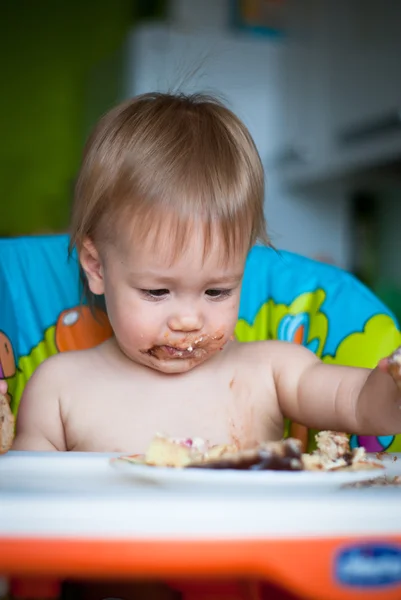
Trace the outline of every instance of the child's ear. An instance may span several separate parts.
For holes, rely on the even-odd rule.
[[[86,275],[90,291],[96,295],[104,294],[104,287],[103,268],[99,254],[93,242],[88,238],[86,238],[83,243],[82,248],[79,254],[80,263]]]

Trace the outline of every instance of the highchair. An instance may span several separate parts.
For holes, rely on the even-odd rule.
[[[392,353],[401,343],[401,335],[393,315],[372,293],[351,275],[337,268],[284,251],[278,252],[270,248],[254,247],[248,256],[243,284],[236,336],[240,342],[270,339],[277,339],[302,344],[318,355],[324,362],[363,367],[375,367],[380,359]],[[100,343],[112,335],[112,331],[105,314],[99,307],[94,315],[83,302],[82,290],[79,284],[79,268],[76,255],[68,256],[68,235],[52,235],[0,239],[0,379],[7,379],[11,406],[16,415],[24,386],[40,362],[55,353],[88,348]],[[352,435],[350,441],[352,447],[361,445],[371,452],[386,451],[401,452],[401,436],[364,437]],[[313,449],[315,432],[295,423],[286,423],[286,434],[301,439],[309,449]],[[208,594],[207,587],[197,586],[185,593],[185,597],[201,598]],[[257,586],[248,589],[248,597],[258,598]],[[244,597],[244,588],[240,586],[233,596]]]
[[[337,268],[284,251],[278,252],[270,248],[254,247],[249,254],[244,276],[236,338],[242,342],[257,340],[276,339],[302,344],[319,356],[324,362],[371,368],[401,344],[401,335],[393,315],[369,290],[348,273]],[[24,387],[32,373],[43,360],[55,353],[92,347],[110,337],[112,332],[105,313],[98,308],[95,317],[83,302],[82,290],[79,284],[79,268],[76,255],[68,256],[68,235],[40,236],[0,239],[0,379],[7,379],[11,405],[16,415]],[[371,452],[387,450],[395,452],[401,450],[401,441],[398,436],[362,437],[351,436],[352,447],[361,445]],[[314,433],[294,423],[287,423],[286,433],[302,439],[309,447],[313,447]]]

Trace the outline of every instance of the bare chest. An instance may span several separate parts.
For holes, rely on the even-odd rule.
[[[265,439],[279,437],[269,417],[269,399],[255,383],[251,385],[247,377],[241,377],[233,371],[227,370],[197,378],[196,373],[172,378],[140,378],[128,381],[117,378],[94,382],[71,408],[65,427],[67,446],[68,450],[132,453],[143,453],[157,431],[175,437],[200,437],[216,444],[235,443],[243,447],[251,446]]]

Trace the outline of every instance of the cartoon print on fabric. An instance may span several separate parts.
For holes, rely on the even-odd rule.
[[[14,376],[16,372],[16,366],[15,357],[13,349],[12,344],[8,336],[2,331],[0,331],[0,379],[8,379]],[[6,393],[6,397],[11,405],[12,398],[10,393]]]
[[[96,308],[91,310],[88,306],[82,305],[62,312],[57,321],[55,335],[56,346],[59,352],[88,349],[97,346],[112,336],[112,330],[109,321],[105,313],[101,310]]]
[[[382,452],[388,450],[394,442],[396,436],[392,435],[384,436],[360,436],[352,435],[350,439],[350,444],[351,448],[355,448],[361,446],[365,447],[368,452]],[[391,449],[390,452],[398,450]],[[399,443],[397,447],[400,447]]]
[[[362,330],[353,332],[340,341],[334,355],[324,354],[323,361],[328,364],[336,364],[351,365],[357,367],[375,367],[380,359],[388,355],[398,347],[401,343],[401,334],[390,316],[382,314],[376,314],[367,320]]]
[[[368,320],[362,332],[356,332],[348,336],[339,344],[335,356],[324,355],[323,361],[329,364],[341,364],[365,367],[368,365],[375,366],[372,362],[372,356],[376,357],[374,363],[389,354],[401,344],[401,335],[390,316],[378,314]],[[369,452],[381,452],[387,450],[391,452],[401,452],[401,440],[395,435],[379,436],[361,436],[351,435],[350,444],[352,448],[362,446]]]
[[[88,306],[82,305],[63,311],[59,316],[56,324],[49,327],[44,333],[43,339],[25,356],[21,356],[18,361],[18,369],[14,368],[14,372],[8,381],[9,387],[13,391],[11,404],[12,410],[16,414],[25,385],[36,369],[44,360],[57,353],[91,348],[107,340],[112,334],[111,326],[105,313],[99,309],[90,310]]]
[[[326,341],[328,329],[328,318],[320,309],[326,297],[325,292],[319,289],[314,292],[308,292],[300,295],[288,306],[284,304],[277,304],[271,299],[260,308],[253,323],[249,324],[245,319],[239,319],[236,328],[236,337],[240,341],[275,339],[303,344],[320,357]]]
[[[319,339],[314,338],[308,342],[308,338],[310,327],[310,319],[308,313],[303,312],[297,315],[286,315],[280,323],[278,330],[278,339],[280,340],[291,341],[305,346],[313,352],[316,353],[319,347]]]

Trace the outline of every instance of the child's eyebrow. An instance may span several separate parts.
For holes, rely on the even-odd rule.
[[[241,280],[243,276],[243,273],[237,273],[214,278],[208,279],[208,284],[231,283],[237,282]]]
[[[131,277],[135,278],[144,279],[152,279],[162,284],[168,285],[177,283],[178,277],[173,277],[167,276],[161,273],[150,271],[140,273],[131,273]],[[243,278],[243,273],[238,272],[226,275],[222,275],[218,277],[209,278],[204,282],[208,285],[235,283],[239,282]]]

